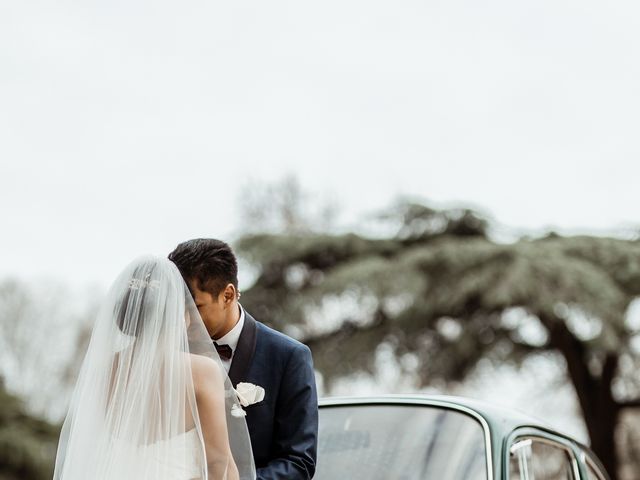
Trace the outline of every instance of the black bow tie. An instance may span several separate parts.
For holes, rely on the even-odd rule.
[[[233,352],[232,348],[228,345],[224,344],[220,345],[215,342],[213,342],[216,349],[220,357],[225,360],[230,360],[232,356]]]

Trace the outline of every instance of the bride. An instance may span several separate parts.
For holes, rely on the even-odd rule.
[[[185,284],[176,266],[166,258],[143,257],[130,264],[116,279],[99,313],[60,437],[53,480],[218,480],[255,479],[255,470],[244,413]]]

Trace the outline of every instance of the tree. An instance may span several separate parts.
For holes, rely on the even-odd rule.
[[[304,189],[295,175],[288,175],[271,184],[249,182],[244,185],[238,198],[238,203],[242,206],[240,214],[244,233],[251,232],[282,232],[298,234],[326,230],[334,223],[338,209],[334,200],[326,200],[319,202]]]
[[[53,465],[55,457],[59,428],[26,413],[20,400],[16,397],[7,393],[0,382],[0,480],[40,480],[51,479],[53,472]]]
[[[640,242],[587,236],[565,237],[553,234],[540,239],[523,239],[510,244],[500,244],[488,238],[488,222],[470,210],[437,211],[418,204],[404,204],[386,217],[396,219],[399,226],[395,235],[374,239],[355,234],[248,235],[238,242],[239,253],[260,269],[256,284],[245,293],[244,303],[264,320],[297,336],[311,346],[317,367],[328,380],[359,370],[373,371],[373,351],[383,342],[391,346],[398,357],[410,355],[418,359],[420,385],[465,378],[481,358],[518,363],[531,354],[557,351],[565,361],[567,374],[576,392],[592,446],[614,478],[618,467],[615,444],[615,429],[622,409],[640,405],[638,384],[632,375],[639,358],[632,345],[640,339],[640,326],[632,323],[627,313],[640,292]],[[342,311],[327,318],[328,305],[340,301]]]
[[[57,421],[64,415],[77,373],[89,339],[91,314],[89,308],[93,295],[80,298],[75,297],[59,283],[46,281],[28,283],[19,280],[7,279],[0,282],[0,325],[2,332],[0,339],[0,374],[8,390],[24,400],[29,412]]]

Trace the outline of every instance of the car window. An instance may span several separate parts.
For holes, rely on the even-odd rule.
[[[364,405],[354,406],[324,407],[320,409],[320,420],[317,471],[314,479],[319,480],[361,478],[371,480],[414,480],[422,479],[457,480],[487,480],[487,457],[484,431],[480,423],[470,416],[460,412],[437,407],[392,405]]]
[[[528,438],[519,438],[512,446],[510,450],[509,480],[524,480],[528,479],[545,480],[577,480],[574,469],[575,461],[573,454],[569,449],[558,443],[543,438],[532,437]]]

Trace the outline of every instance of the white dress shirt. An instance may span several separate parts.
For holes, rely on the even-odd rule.
[[[235,354],[240,335],[244,324],[245,314],[243,309],[240,304],[238,304],[240,311],[240,318],[234,327],[226,334],[222,337],[214,341],[219,345],[228,345],[232,350],[232,355],[230,359],[219,358],[221,361],[227,373],[229,372],[233,358]]]

